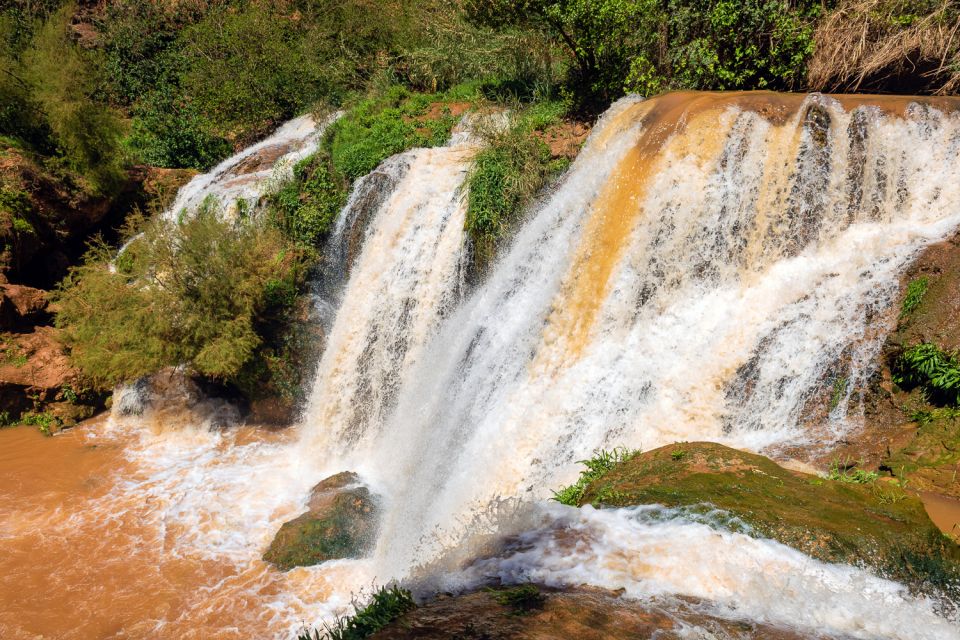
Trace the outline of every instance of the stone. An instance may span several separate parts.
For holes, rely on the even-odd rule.
[[[370,551],[374,546],[379,514],[378,500],[362,483],[356,473],[343,472],[325,479],[312,488],[307,511],[296,518],[283,524],[262,558],[283,570],[288,570],[295,567],[316,565],[329,560],[361,557]]]

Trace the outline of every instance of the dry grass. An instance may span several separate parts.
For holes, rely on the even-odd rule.
[[[816,32],[817,48],[810,62],[808,80],[811,88],[824,91],[889,91],[938,94],[955,94],[960,87],[960,2],[956,0],[935,0],[928,2],[909,0],[842,0],[837,8],[828,15]]]

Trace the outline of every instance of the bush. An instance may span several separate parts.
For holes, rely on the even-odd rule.
[[[232,146],[223,138],[211,133],[213,126],[192,103],[178,96],[176,88],[168,84],[162,84],[151,92],[135,106],[132,132],[127,142],[132,152],[143,162],[164,168],[194,168],[206,170],[231,154]]]
[[[512,27],[534,29],[547,34],[564,47],[573,62],[567,82],[582,109],[601,109],[626,91],[638,91],[647,95],[667,89],[786,89],[798,87],[803,80],[806,61],[813,49],[813,26],[823,4],[818,0],[750,0],[743,2],[728,0],[604,0],[600,2],[583,2],[579,0],[468,0],[465,11],[473,22],[497,28]]]
[[[440,95],[414,94],[400,86],[392,86],[381,96],[362,101],[331,126],[328,145],[334,170],[351,181],[369,173],[387,157],[413,147],[429,147],[442,145],[448,140],[451,129],[459,119],[443,111],[434,117],[429,117],[428,110],[432,103],[441,103],[445,97]]]
[[[488,146],[476,154],[468,179],[468,204],[465,225],[473,247],[473,275],[481,275],[494,257],[498,243],[519,218],[523,210],[550,179],[567,165],[563,160],[554,160],[547,145],[537,134],[558,121],[564,107],[556,102],[536,106],[523,113],[512,126],[505,130],[494,130],[487,134]]]
[[[927,394],[932,401],[955,406],[960,404],[960,364],[955,353],[945,352],[932,343],[921,343],[907,349],[895,360],[893,370],[893,380],[897,385],[907,389],[919,387]]]
[[[255,360],[267,329],[288,311],[295,293],[304,281],[306,257],[273,228],[257,223],[234,223],[221,220],[209,210],[204,209],[178,225],[160,220],[148,223],[142,235],[133,241],[115,268],[111,268],[112,250],[103,243],[95,243],[82,265],[73,269],[56,294],[60,307],[56,320],[75,365],[99,386],[104,389],[156,371],[165,366],[186,364],[208,378],[238,383]]]
[[[810,62],[809,85],[811,89],[838,92],[872,91],[910,94],[921,93],[950,94],[960,89],[960,41],[955,38],[960,20],[960,8],[954,0],[840,0],[818,27],[816,33],[817,48]]]

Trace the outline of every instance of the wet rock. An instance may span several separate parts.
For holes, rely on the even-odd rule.
[[[201,426],[210,429],[223,429],[232,427],[242,422],[241,411],[232,399],[218,396],[210,385],[205,387],[182,367],[168,367],[154,374],[140,378],[134,382],[117,389],[112,406],[113,415],[122,419],[139,419],[146,427],[159,429]]]
[[[893,578],[914,586],[929,584],[949,592],[956,590],[960,573],[960,547],[945,538],[929,518],[922,503],[899,486],[879,480],[862,484],[832,480],[785,469],[766,457],[712,443],[701,442],[672,445],[635,455],[588,485],[580,503],[616,507],[651,504],[691,509],[701,514],[717,508],[747,524],[745,533],[773,539],[823,561],[871,566]]]
[[[429,639],[434,640],[483,640],[508,638],[525,639],[636,640],[655,638],[662,640],[696,637],[709,637],[775,640],[798,640],[804,637],[796,632],[766,624],[722,619],[695,610],[696,603],[683,601],[664,603],[631,601],[612,592],[596,589],[575,589],[564,591],[540,589],[541,597],[534,607],[519,606],[509,593],[519,588],[513,587],[441,597],[406,614],[371,637],[377,640]]]
[[[309,566],[336,559],[361,557],[371,550],[375,540],[379,510],[375,496],[365,487],[361,485],[357,473],[343,472],[323,480],[312,489],[307,512],[282,525],[262,559],[284,570],[300,566]]]

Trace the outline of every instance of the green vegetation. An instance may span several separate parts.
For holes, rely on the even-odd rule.
[[[837,376],[834,381],[832,388],[829,410],[832,411],[838,407],[846,395],[849,381],[845,376]]]
[[[848,460],[841,462],[838,458],[831,463],[828,474],[828,478],[834,481],[852,484],[872,484],[879,478],[879,474],[875,472],[866,471]]]
[[[900,318],[902,319],[907,317],[920,305],[929,286],[929,279],[926,277],[920,277],[911,281],[908,286],[904,299],[902,303]]]
[[[627,90],[649,95],[676,88],[706,89],[793,88],[802,85],[806,61],[814,49],[813,31],[823,6],[819,0],[753,0],[746,2],[691,0],[604,0],[596,3],[577,0],[467,0],[467,13],[474,22],[496,28],[507,26],[537,30],[551,37],[571,58],[567,84],[582,106],[607,104]]]
[[[354,603],[355,612],[353,616],[339,619],[333,627],[329,627],[323,632],[316,630],[305,630],[298,635],[298,640],[365,640],[404,614],[416,608],[411,592],[395,585],[390,587],[382,587],[372,595],[368,603],[361,607]]]
[[[250,375],[251,368],[271,353],[263,349],[266,335],[274,335],[291,311],[303,282],[310,258],[271,226],[251,221],[231,222],[220,220],[212,210],[204,208],[177,225],[158,219],[141,225],[144,233],[133,241],[114,269],[110,266],[114,250],[102,243],[94,243],[83,264],[73,269],[56,294],[61,308],[56,318],[74,363],[97,385],[104,389],[171,365],[188,364],[198,373],[212,379],[232,382],[256,397],[257,390],[272,383]]]
[[[578,461],[585,466],[586,470],[582,471],[578,479],[574,484],[554,492],[553,500],[569,506],[578,506],[582,503],[585,492],[589,485],[603,476],[620,464],[628,461],[639,455],[640,451],[617,447],[611,451],[597,450],[591,459]]]
[[[61,422],[57,417],[45,412],[26,412],[20,416],[19,423],[25,425],[36,426],[41,433],[46,436],[52,436],[56,429],[60,426]]]
[[[483,133],[488,145],[476,154],[468,181],[468,205],[465,226],[473,246],[473,270],[475,275],[481,275],[494,257],[499,242],[518,220],[525,207],[544,186],[567,167],[569,160],[562,157],[554,158],[544,139],[544,134],[559,123],[566,107],[562,102],[545,102],[521,111],[507,127],[489,126]]]
[[[514,587],[494,589],[488,589],[495,601],[502,606],[509,607],[514,615],[524,615],[534,610],[542,608],[546,598],[535,584],[523,584]]]
[[[960,364],[955,353],[948,353],[931,343],[923,342],[905,350],[896,360],[893,370],[893,381],[902,388],[909,389],[919,387],[931,401],[952,405],[960,404]]]
[[[617,507],[646,504],[657,504],[688,509],[723,510],[747,524],[749,535],[770,537],[825,561],[868,565],[919,590],[931,589],[955,596],[960,588],[960,548],[941,534],[928,518],[921,502],[897,487],[878,482],[817,482],[817,478],[784,469],[765,457],[710,443],[685,443],[686,454],[679,463],[671,456],[676,447],[670,446],[626,458],[594,476],[581,493],[577,503]]]

